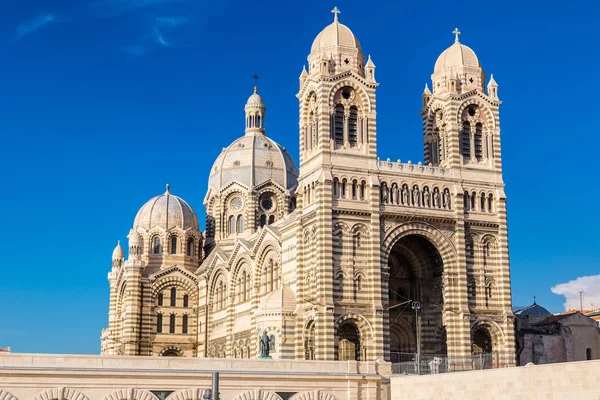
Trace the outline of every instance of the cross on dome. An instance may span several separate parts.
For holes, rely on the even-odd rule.
[[[256,75],[258,74],[256,73],[251,77],[253,78],[255,82],[254,89],[254,93],[257,93],[257,82],[259,78],[260,80],[260,76]]]
[[[457,29],[459,28],[455,28],[455,30],[451,33],[455,34],[455,42],[458,43],[459,43],[459,35],[462,33]]]
[[[332,10],[331,11],[334,15],[334,22],[337,22],[338,20],[338,16],[341,12],[337,7],[337,6]]]
[[[170,194],[170,184],[167,183],[166,186],[166,190],[165,194]]]

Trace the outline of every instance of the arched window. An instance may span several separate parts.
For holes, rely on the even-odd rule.
[[[592,360],[592,350],[591,348],[587,348],[586,351],[586,360]]]
[[[334,178],[333,181],[333,197],[335,198],[339,197],[339,182],[338,178]]]
[[[157,300],[157,304],[158,306],[162,306],[163,304],[163,293],[159,293],[158,296]]]
[[[153,241],[153,254],[160,254],[160,237],[158,236],[154,236]]]
[[[259,128],[263,127],[261,125],[261,118],[259,114],[257,117],[257,127]]]
[[[357,145],[358,137],[357,133],[358,117],[358,110],[356,106],[350,106],[350,112],[348,122],[348,137],[349,143],[351,147],[355,147]]]
[[[482,160],[483,156],[482,143],[482,124],[477,122],[476,126],[474,138],[475,152],[475,156],[478,161]]]
[[[481,193],[480,200],[480,210],[481,212],[485,212],[486,204],[486,197],[484,193]]]
[[[463,127],[461,137],[461,152],[465,160],[469,160],[471,156],[471,152],[470,148],[471,144],[470,142],[471,130],[470,124],[467,120],[463,123]]]
[[[158,315],[157,313],[157,323],[156,327],[157,333],[162,333],[163,329],[162,324],[163,326],[163,315],[159,313]]]
[[[470,205],[470,196],[468,191],[465,191],[463,197],[464,203],[464,207],[465,211],[469,211]]]
[[[357,275],[355,279],[355,288],[356,296],[362,290],[363,284],[363,280],[362,275]]]
[[[243,215],[238,215],[237,220],[237,232],[239,233],[243,233],[244,229],[244,219]]]
[[[194,252],[194,239],[190,237],[187,241],[186,251],[186,255],[189,256],[193,256]]]
[[[334,136],[335,144],[340,145],[344,145],[344,107],[341,103],[335,106],[334,125]]]
[[[365,196],[365,192],[366,182],[364,181],[362,181],[360,187],[360,199],[363,200],[364,200]]]
[[[176,322],[175,318],[176,318],[175,314],[171,314],[170,316],[169,325],[169,333],[175,333],[175,322]]]
[[[235,216],[231,215],[228,219],[228,231],[230,235],[231,235],[235,234],[236,230],[235,229]]]
[[[494,213],[493,204],[493,196],[491,193],[488,197],[488,212],[492,213],[493,211]]]
[[[172,237],[171,235],[171,246],[170,253],[172,254],[176,254],[177,252],[177,236],[173,235]]]
[[[357,197],[357,182],[358,181],[354,180],[352,182],[352,199],[356,199]]]
[[[268,224],[270,225],[274,223],[275,221],[275,217],[274,215],[270,215],[268,220]]]
[[[189,297],[186,293],[183,297],[183,307],[188,307],[189,305]]]
[[[186,313],[182,318],[182,332],[183,334],[187,334],[188,332],[188,316]]]
[[[264,214],[263,213],[260,217],[260,227],[264,227],[266,224],[266,215]]]
[[[176,306],[176,300],[177,292],[175,287],[172,287],[170,291],[170,306]]]
[[[476,210],[476,201],[477,197],[476,192],[472,192],[471,199],[471,208],[472,210]]]
[[[341,184],[341,188],[340,193],[341,191],[341,197],[344,198],[346,197],[346,192],[347,180],[345,179],[343,179]]]
[[[253,126],[253,116],[250,116],[249,119],[249,128],[252,128]]]
[[[275,337],[274,335],[270,335],[269,340],[270,338],[270,351],[275,352],[276,352],[276,344]]]

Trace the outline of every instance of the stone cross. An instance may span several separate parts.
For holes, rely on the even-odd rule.
[[[332,10],[331,11],[334,15],[334,22],[337,22],[338,20],[338,16],[341,12],[337,7],[337,6]]]
[[[257,91],[257,82],[259,78],[260,80],[260,76],[256,75],[258,74],[256,72],[252,77],[254,80],[255,81],[254,90],[255,94]]]
[[[455,42],[458,43],[459,41],[459,35],[462,33],[457,29],[459,28],[455,28],[455,30],[451,33],[455,34]]]

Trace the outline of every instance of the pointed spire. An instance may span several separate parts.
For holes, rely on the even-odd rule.
[[[493,76],[493,74],[491,74],[489,84],[488,82],[488,87],[497,87],[498,85]]]
[[[305,65],[303,65],[303,69],[301,74],[300,77],[301,78],[308,76],[308,75]]]
[[[459,39],[459,35],[462,33],[457,29],[459,28],[454,28],[456,29],[452,32],[455,36],[455,43],[460,43]]]
[[[368,56],[367,64],[366,62],[366,67],[376,68],[375,65],[372,60],[370,54]]]
[[[423,94],[426,95],[430,95],[432,94],[429,88],[428,89],[428,84],[426,83]]]
[[[336,8],[335,6],[333,10],[330,11],[334,14],[334,22],[338,22],[338,16],[341,12],[337,7],[336,5]]]

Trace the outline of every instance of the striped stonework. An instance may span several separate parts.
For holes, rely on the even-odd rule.
[[[168,206],[137,217],[130,235],[130,252],[126,261],[120,246],[115,249],[110,280],[109,326],[102,334],[102,353],[110,354],[237,358],[254,358],[266,351],[260,341],[265,332],[269,337],[271,358],[304,360],[404,360],[408,353],[460,356],[493,352],[501,365],[514,365],[515,350],[511,302],[506,203],[501,163],[499,106],[496,83],[486,90],[484,74],[474,53],[457,41],[446,51],[456,54],[439,58],[432,76],[432,91],[427,86],[422,96],[423,163],[378,157],[375,64],[364,56],[356,37],[336,19],[313,43],[307,68],[300,77],[299,104],[299,170],[284,149],[266,136],[263,123],[267,106],[256,88],[246,104],[246,133],[222,151],[210,172],[209,187],[204,201],[207,216],[204,234],[184,201],[166,192]],[[168,204],[180,204],[173,212]]]

